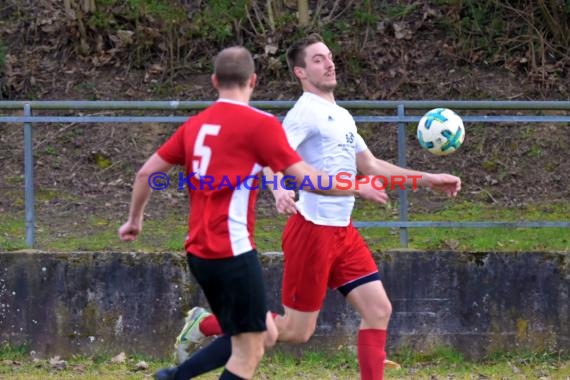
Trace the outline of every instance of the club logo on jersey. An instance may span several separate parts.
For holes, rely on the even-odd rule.
[[[339,140],[337,146],[341,149],[348,152],[353,151],[355,147],[355,135],[353,132],[350,132],[346,133],[344,137],[345,137],[344,142],[342,139],[342,135],[340,134],[336,136]]]

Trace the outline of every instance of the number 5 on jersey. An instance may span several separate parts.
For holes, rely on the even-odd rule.
[[[212,153],[211,148],[204,143],[206,136],[210,135],[214,136],[218,135],[221,128],[220,125],[207,124],[203,124],[200,129],[196,138],[194,146],[194,156],[201,158],[192,161],[192,166],[193,172],[197,173],[200,176],[205,176],[209,165]]]

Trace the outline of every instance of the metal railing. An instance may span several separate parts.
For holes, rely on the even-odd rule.
[[[24,169],[26,244],[31,247],[35,245],[34,177],[33,166],[32,123],[181,123],[187,120],[188,115],[117,116],[82,115],[78,116],[34,116],[33,110],[64,110],[69,111],[86,110],[123,111],[127,110],[150,111],[198,111],[210,105],[212,101],[0,101],[0,110],[23,110],[23,116],[0,116],[0,123],[22,123],[24,128]],[[456,101],[440,100],[418,101],[382,101],[340,100],[338,104],[350,110],[396,111],[396,115],[354,115],[356,123],[391,123],[397,125],[397,164],[406,167],[406,124],[420,121],[421,115],[407,115],[406,110],[425,110],[441,107],[459,110],[500,111],[521,111],[530,112],[535,114],[497,115],[466,115],[461,117],[465,123],[477,122],[482,123],[570,123],[570,101]],[[474,222],[409,221],[407,192],[399,189],[399,221],[354,221],[355,226],[360,228],[373,227],[399,228],[401,247],[408,247],[408,228],[439,227],[448,228],[485,228],[494,227],[517,228],[536,228],[555,227],[570,228],[570,221],[518,221],[492,222],[488,221]],[[252,101],[253,106],[270,111],[290,109],[295,101]],[[543,111],[557,111],[563,114],[551,115],[542,115]]]

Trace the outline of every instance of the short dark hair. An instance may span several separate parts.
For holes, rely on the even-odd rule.
[[[235,46],[226,48],[218,53],[214,60],[214,73],[221,88],[245,87],[252,74],[255,72],[255,67],[253,58],[250,52],[245,48],[241,46]]]
[[[317,33],[313,33],[299,40],[294,43],[287,49],[286,56],[289,69],[293,72],[294,67],[305,67],[305,49],[309,46],[320,42],[324,42],[323,38]]]

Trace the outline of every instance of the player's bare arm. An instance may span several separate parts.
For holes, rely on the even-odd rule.
[[[315,169],[304,161],[300,161],[292,165],[284,170],[285,174],[293,176],[299,184],[307,176],[313,185],[319,183],[322,185],[313,187],[310,191],[325,195],[341,196],[352,195],[360,197],[377,203],[386,204],[389,199],[382,184],[370,176],[356,180],[344,178],[342,182],[337,180],[336,176],[331,176]]]
[[[368,149],[356,155],[357,167],[358,171],[365,175],[379,175],[384,177],[389,181],[395,178],[401,179],[405,179],[404,185],[410,188],[422,187],[426,187],[443,192],[449,196],[456,196],[461,188],[461,182],[460,178],[449,174],[435,174],[404,168],[376,158]],[[388,188],[392,188],[391,184],[386,184]]]
[[[284,214],[291,215],[297,213],[297,209],[295,203],[295,191],[284,188],[280,186],[274,186],[270,188],[273,196],[275,200],[275,204],[277,209],[279,213]],[[269,167],[264,167],[263,172],[264,176],[271,178],[276,178],[277,183],[281,183],[283,176],[281,172],[274,173]]]
[[[146,161],[142,168],[138,171],[134,182],[128,221],[119,228],[119,236],[122,241],[134,241],[142,229],[144,210],[151,194],[152,190],[148,183],[149,177],[156,172],[167,172],[173,165],[165,161],[155,153]]]
[[[384,185],[376,179],[370,178],[362,178],[358,186],[358,190],[356,194],[365,199],[384,204],[388,202],[388,197],[384,190],[378,190]],[[297,210],[295,202],[295,192],[279,186],[270,187],[274,198],[276,207],[279,213],[290,215],[297,213]],[[276,178],[278,183],[282,183],[283,174],[281,172],[275,173],[267,166],[263,171],[264,175],[271,178]],[[346,195],[346,191],[341,191],[337,194],[324,193],[328,195]],[[376,186],[375,187],[373,181],[377,181]]]

